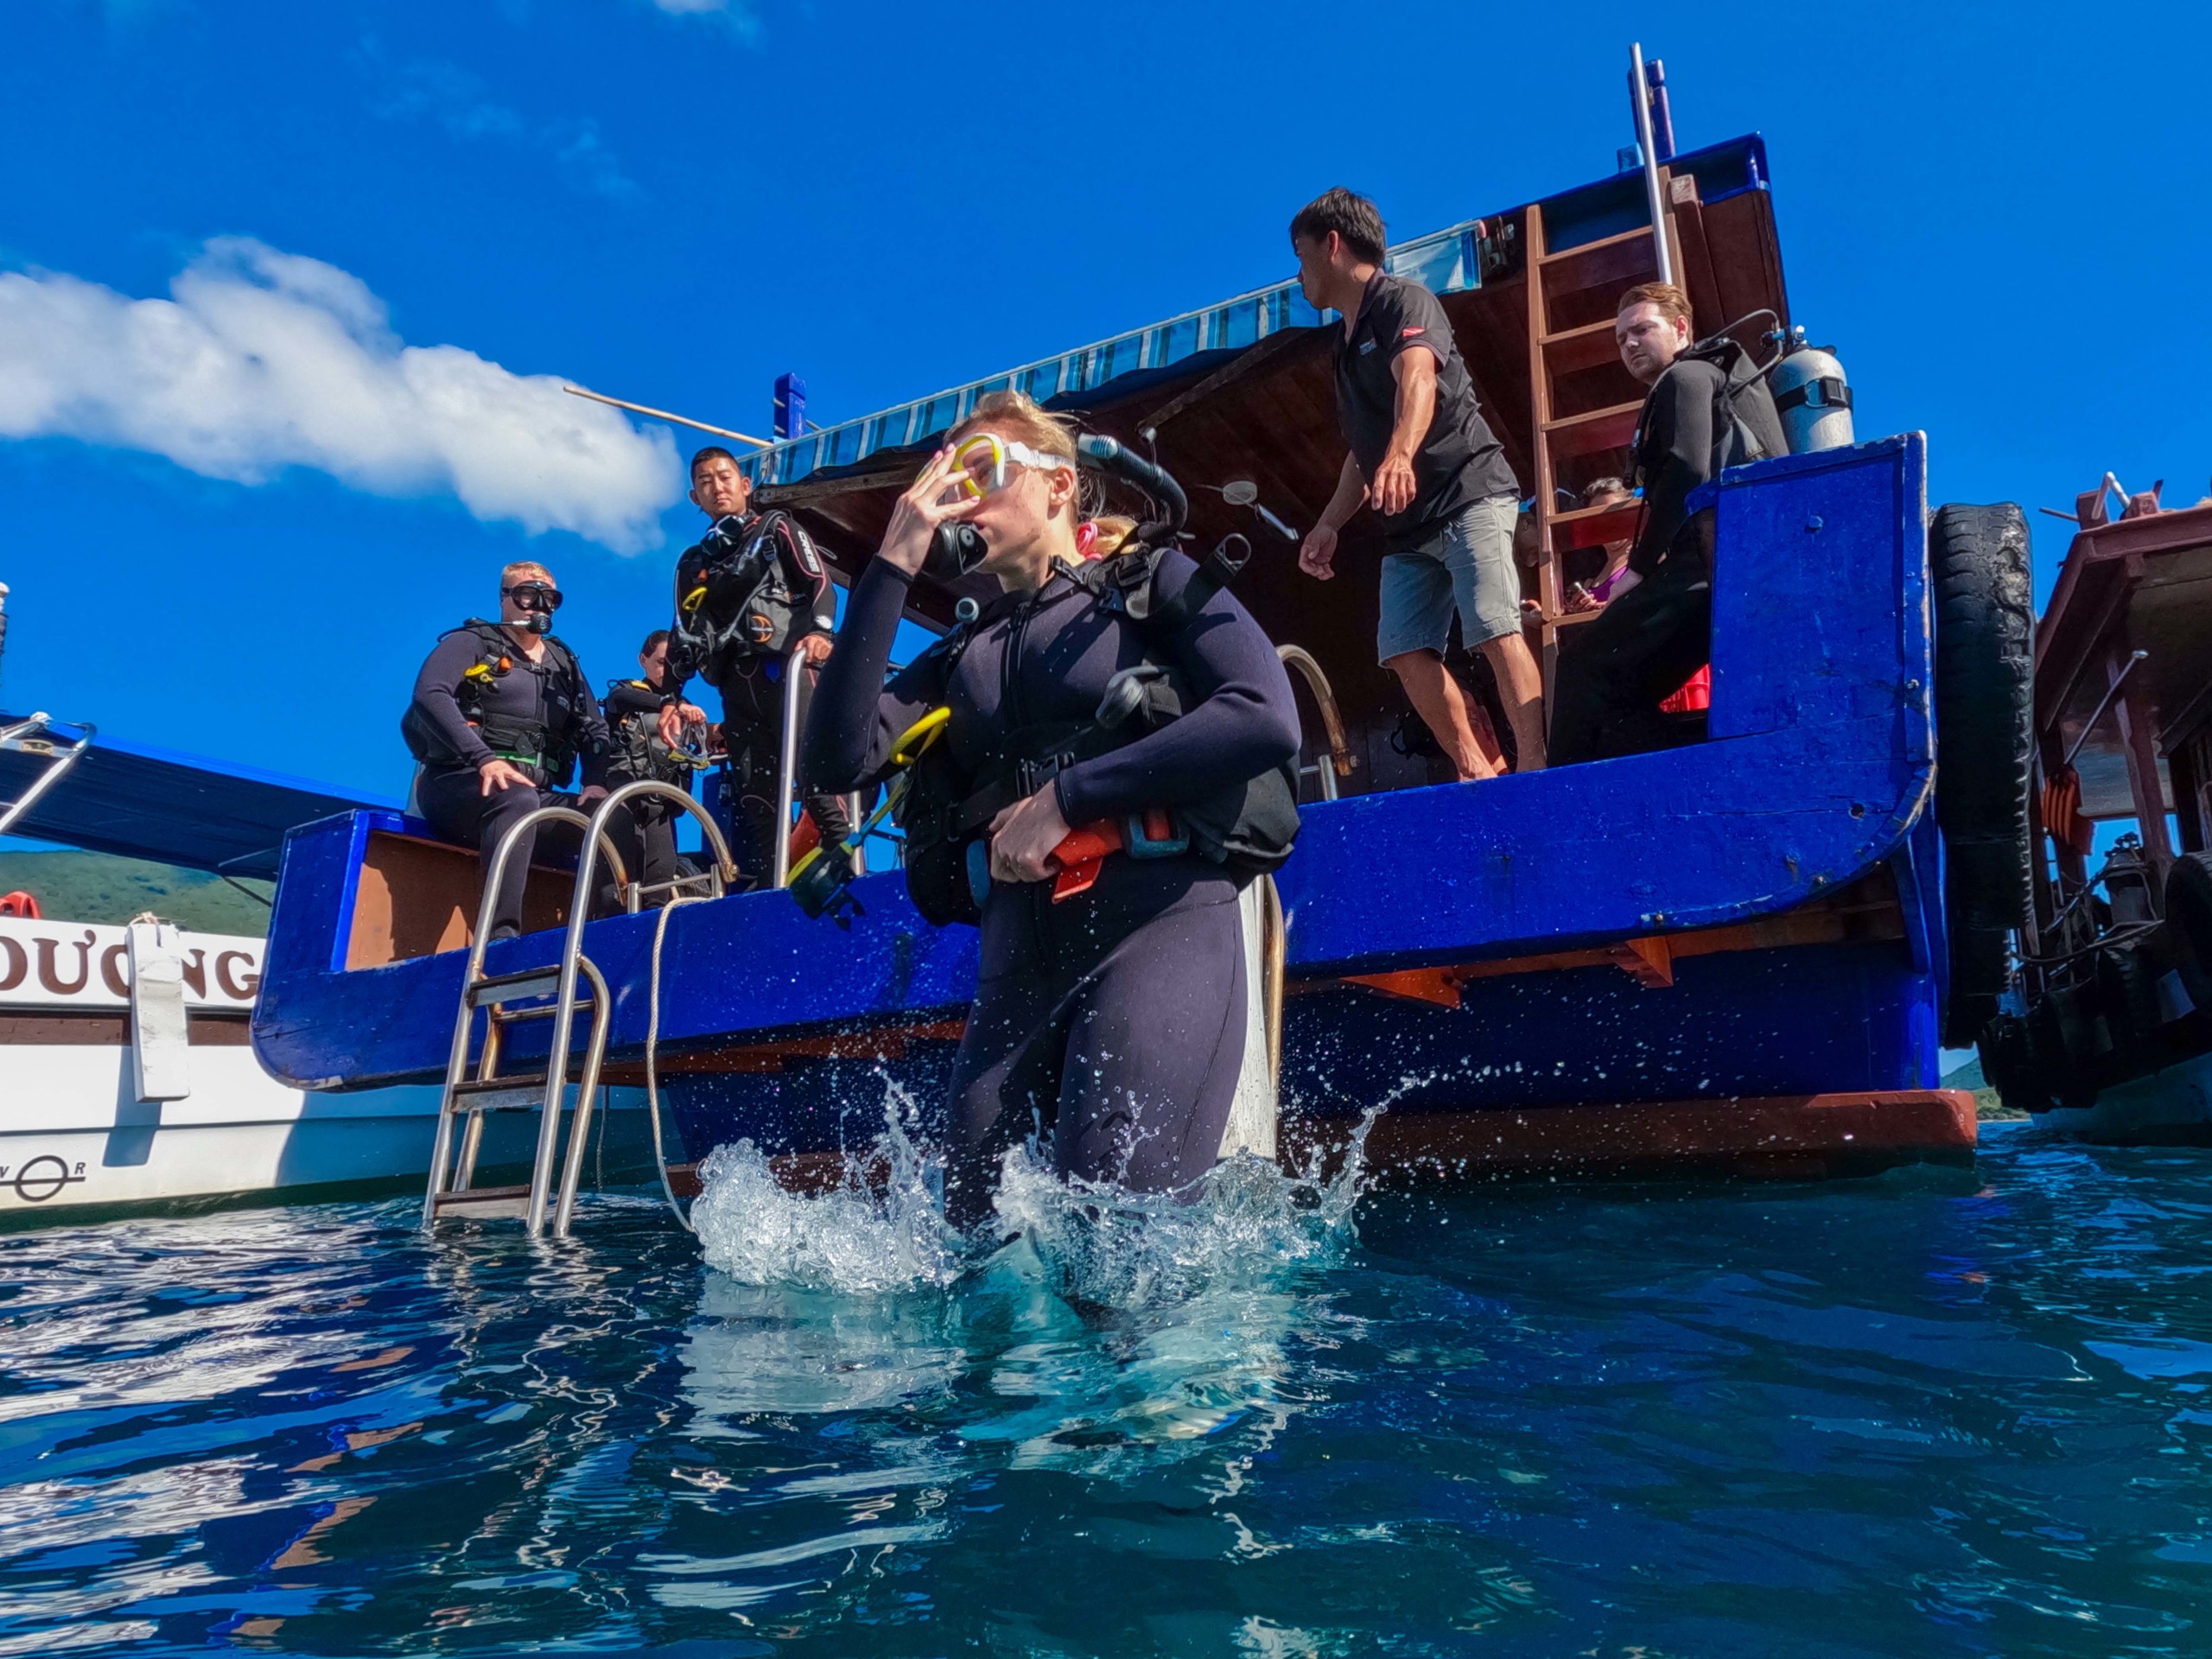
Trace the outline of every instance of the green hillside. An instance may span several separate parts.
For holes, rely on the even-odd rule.
[[[269,909],[215,875],[142,860],[67,849],[0,852],[0,894],[22,889],[36,898],[45,918],[97,924],[123,924],[148,910],[188,930],[257,937],[267,933]],[[273,892],[273,882],[249,880],[244,885],[265,896]]]

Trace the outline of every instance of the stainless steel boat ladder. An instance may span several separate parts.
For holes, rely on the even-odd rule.
[[[22,795],[11,802],[0,802],[0,835],[9,834],[38,801],[58,785],[95,742],[96,728],[89,723],[80,723],[73,728],[79,734],[73,740],[63,740],[56,733],[50,715],[41,711],[0,728],[0,751],[16,752],[43,760],[47,764]]]
[[[555,1236],[569,1235],[611,1024],[612,1000],[601,969],[582,951],[602,849],[629,912],[636,913],[650,890],[720,899],[735,877],[721,830],[686,791],[657,780],[640,780],[611,791],[590,816],[569,806],[540,806],[509,829],[490,857],[466,964],[421,1221],[427,1230],[442,1217],[522,1217],[531,1238],[545,1233],[549,1211]],[[524,832],[555,822],[575,824],[584,835],[558,963],[495,975],[483,969],[493,905],[517,842]],[[630,877],[607,829],[611,814],[645,795],[669,800],[698,820],[715,861],[706,873],[647,887]],[[474,1184],[487,1111],[533,1109],[541,1114],[531,1179],[525,1185],[480,1186]],[[514,1025],[550,1020],[546,1057],[537,1071],[503,1071],[506,1033]],[[579,1008],[589,1017],[580,1062],[572,1052]],[[574,1112],[565,1111],[572,1075],[576,1092]],[[484,1014],[481,1048],[474,1041],[479,1009]]]

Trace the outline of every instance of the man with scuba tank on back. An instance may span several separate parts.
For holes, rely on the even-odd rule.
[[[1660,705],[1710,659],[1714,511],[1688,512],[1690,493],[1731,466],[1788,453],[1788,442],[1767,381],[1740,346],[1725,335],[1694,342],[1688,296],[1673,283],[1650,283],[1628,289],[1618,304],[1615,335],[1624,366],[1649,389],[1632,443],[1632,461],[1643,498],[1639,526],[1624,569],[1611,583],[1603,612],[1562,652],[1554,690],[1551,760],[1557,765],[1649,752],[1679,741]]]
[[[610,683],[601,704],[611,741],[607,779],[610,790],[634,781],[655,780],[690,791],[692,772],[704,761],[696,758],[712,735],[703,710],[687,702],[667,704],[664,695],[668,630],[650,632],[639,652],[639,678]],[[676,848],[676,806],[646,795],[628,803],[637,831],[637,867],[647,888],[661,888],[681,874]],[[660,736],[663,709],[671,708],[679,725],[680,744],[670,744]],[[664,891],[648,894],[648,902],[665,901]]]
[[[964,1230],[988,1215],[1002,1155],[1042,1124],[1053,1165],[1065,1176],[1190,1198],[1224,1150],[1258,988],[1247,971],[1243,889],[1287,857],[1294,835],[1299,719],[1274,646],[1224,586],[1241,563],[1226,542],[1201,569],[1173,548],[1183,499],[1172,478],[1014,392],[985,397],[894,507],[882,546],[853,587],[837,652],[824,671],[805,734],[807,776],[831,787],[867,788],[912,765],[902,794],[909,893],[927,920],[980,925],[980,981],[952,1077],[945,1192],[948,1219]],[[1001,593],[886,683],[893,640],[925,560],[935,573],[991,575]],[[1096,526],[1084,522],[1077,455],[1114,466],[1168,508],[1097,560]]]
[[[480,849],[487,861],[509,827],[543,804],[585,806],[604,796],[608,733],[573,652],[550,629],[563,597],[545,566],[529,561],[509,563],[501,572],[499,620],[473,619],[442,636],[419,672],[401,732],[419,766],[415,794],[422,815],[443,839]],[[493,911],[492,938],[518,935],[532,846],[519,843],[512,855]],[[580,796],[561,793],[580,759],[586,786]]]
[[[692,457],[690,499],[712,522],[707,534],[679,557],[660,721],[661,740],[673,747],[681,739],[681,692],[693,674],[702,675],[721,693],[725,769],[722,779],[734,856],[744,874],[763,887],[771,878],[789,658],[797,647],[810,672],[830,658],[834,607],[828,569],[803,528],[782,512],[750,512],[751,485],[728,449],[709,446]],[[836,796],[794,788],[823,844],[841,846],[850,828],[844,805]]]

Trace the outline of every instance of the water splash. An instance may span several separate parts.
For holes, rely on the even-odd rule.
[[[830,1191],[803,1196],[779,1185],[766,1156],[747,1139],[718,1148],[700,1165],[702,1191],[690,1214],[708,1262],[743,1283],[865,1295],[952,1284],[967,1259],[962,1241],[943,1219],[941,1162],[924,1156],[906,1129],[917,1113],[913,1096],[895,1083],[887,1083],[884,1128],[864,1154],[846,1153],[842,1179]]]
[[[1198,1194],[1151,1194],[1059,1177],[1033,1144],[1007,1153],[993,1224],[981,1239],[963,1239],[943,1219],[941,1159],[923,1154],[909,1132],[918,1114],[912,1095],[887,1078],[884,1129],[864,1152],[847,1152],[841,1179],[827,1192],[797,1195],[779,1185],[766,1156],[748,1140],[717,1149],[701,1166],[702,1192],[691,1213],[708,1262],[745,1284],[867,1296],[951,1285],[1010,1233],[1026,1240],[1045,1283],[1071,1300],[1129,1312],[1184,1300],[1212,1288],[1259,1287],[1294,1268],[1333,1263],[1356,1237],[1352,1216],[1368,1179],[1363,1149],[1381,1106],[1363,1115],[1335,1170],[1284,1168],[1243,1154],[1209,1171]]]
[[[1364,1114],[1338,1170],[1287,1169],[1249,1154],[1236,1154],[1207,1172],[1197,1196],[1141,1192],[1056,1174],[1033,1145],[1014,1148],[1005,1160],[995,1208],[1002,1227],[1027,1239],[1052,1287],[1073,1300],[1132,1312],[1181,1302],[1215,1290],[1255,1289],[1278,1283],[1288,1269],[1332,1265],[1356,1238],[1353,1215],[1366,1183],[1364,1144],[1380,1109]]]

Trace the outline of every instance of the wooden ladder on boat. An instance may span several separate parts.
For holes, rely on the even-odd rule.
[[[1548,709],[1562,635],[1600,612],[1567,612],[1565,563],[1570,552],[1618,542],[1635,534],[1640,502],[1587,507],[1561,504],[1561,489],[1576,497],[1599,477],[1625,477],[1644,391],[1620,363],[1613,328],[1618,296],[1637,283],[1657,280],[1659,264],[1650,223],[1554,251],[1540,203],[1526,209],[1529,352],[1535,428],[1535,513],[1540,553],[1538,645]],[[1657,168],[1663,232],[1677,282],[1689,292],[1700,327],[1716,327],[1723,320],[1709,314],[1719,303],[1694,177]]]
[[[653,796],[677,803],[702,823],[715,861],[707,874],[663,885],[671,889],[704,885],[704,897],[721,899],[735,875],[721,830],[688,793],[662,782],[643,781],[623,785],[599,803],[592,817],[565,806],[541,806],[512,826],[489,859],[466,964],[421,1219],[426,1231],[442,1218],[522,1218],[533,1239],[550,1227],[555,1237],[569,1235],[609,1033],[612,1003],[605,978],[581,948],[595,885],[598,856],[604,852],[632,913],[638,910],[646,890],[628,877],[606,827],[611,813],[639,797]],[[498,974],[484,972],[493,904],[518,837],[527,830],[557,822],[578,825],[584,837],[557,964]],[[531,1179],[525,1185],[475,1185],[486,1112],[535,1109],[541,1116]],[[537,1071],[509,1072],[502,1070],[507,1033],[515,1025],[550,1021],[547,1055]],[[588,1015],[582,1054],[573,1052],[579,1010]],[[485,1015],[481,1046],[474,1039],[479,1010]],[[568,1110],[568,1091],[573,1084],[576,1103]]]

